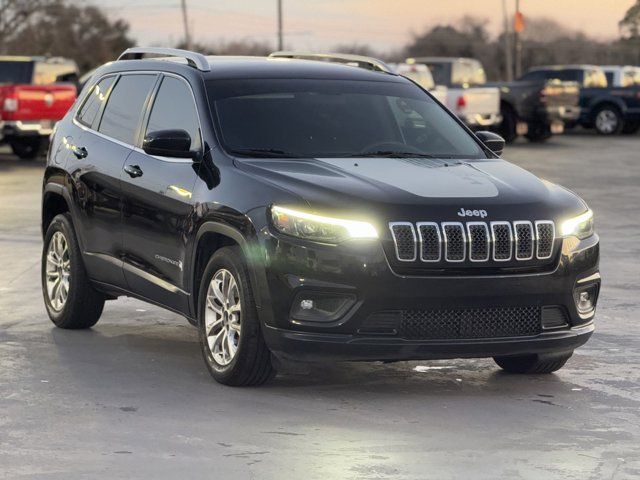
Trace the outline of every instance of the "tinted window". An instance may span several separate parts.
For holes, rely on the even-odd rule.
[[[191,138],[191,150],[199,150],[201,145],[198,117],[192,94],[190,89],[184,81],[171,77],[165,77],[163,80],[153,105],[147,128],[147,132],[151,132],[161,130],[182,129],[188,132]]]
[[[410,83],[354,81],[261,79],[257,80],[208,81],[209,95],[225,148],[232,153],[250,156],[286,156],[298,158],[329,157],[349,157],[386,152],[387,157],[393,154],[418,154],[457,158],[485,158],[483,152],[472,138],[451,116],[418,87]]]
[[[539,70],[529,73],[522,77],[523,80],[536,79],[538,78],[550,80],[571,81],[577,82],[581,84],[583,83],[583,71],[578,69],[567,69],[563,70]],[[540,76],[535,79],[533,76],[535,74]]]
[[[88,95],[85,101],[79,110],[76,118],[81,123],[88,127],[92,127],[101,108],[107,97],[108,91],[116,76],[111,76],[103,79],[93,87],[92,91]]]
[[[138,125],[143,114],[143,108],[152,87],[156,80],[156,75],[125,75],[120,78],[109,96],[107,104],[100,123],[99,132],[128,144],[135,144]]]
[[[29,61],[0,61],[0,84],[4,83],[21,84],[30,84],[32,81],[34,63]]]
[[[450,65],[443,63],[430,63],[432,64],[427,64],[436,85],[450,86],[451,84]]]
[[[608,84],[613,85],[614,85],[614,72],[610,71],[605,72],[605,73]]]

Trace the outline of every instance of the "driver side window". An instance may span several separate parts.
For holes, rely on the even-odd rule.
[[[145,134],[156,131],[165,130],[185,130],[191,138],[191,151],[200,151],[202,147],[201,133],[197,111],[191,91],[188,85],[183,81],[174,77],[164,76],[154,102]]]

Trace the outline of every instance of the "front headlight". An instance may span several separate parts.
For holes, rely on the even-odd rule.
[[[561,225],[561,232],[563,236],[575,236],[582,240],[594,234],[594,229],[593,212],[589,209],[588,211],[578,216],[565,220]]]
[[[327,217],[277,206],[272,206],[271,215],[273,226],[281,233],[305,239],[327,243],[338,243],[350,239],[372,239],[379,238],[376,229],[369,223],[365,222]]]

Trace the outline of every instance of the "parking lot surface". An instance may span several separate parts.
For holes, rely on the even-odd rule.
[[[513,376],[501,373],[490,359],[382,364],[284,365],[284,371],[271,384],[258,388],[230,388],[216,384],[207,373],[198,348],[196,330],[180,317],[130,298],[108,302],[100,322],[90,331],[65,331],[54,328],[46,316],[41,297],[39,270],[41,243],[39,224],[42,163],[19,162],[4,150],[0,154],[0,478],[73,479],[77,478],[378,479],[640,479],[640,239],[640,136],[604,138],[589,134],[572,134],[541,145],[522,143],[507,148],[504,157],[551,181],[561,183],[582,195],[596,213],[596,227],[601,237],[603,287],[594,337],[557,374],[545,376]]]

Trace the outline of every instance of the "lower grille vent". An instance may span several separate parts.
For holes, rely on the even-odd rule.
[[[397,336],[408,339],[464,339],[527,336],[537,335],[542,332],[541,317],[541,308],[536,306],[508,307],[428,310],[403,310]]]

